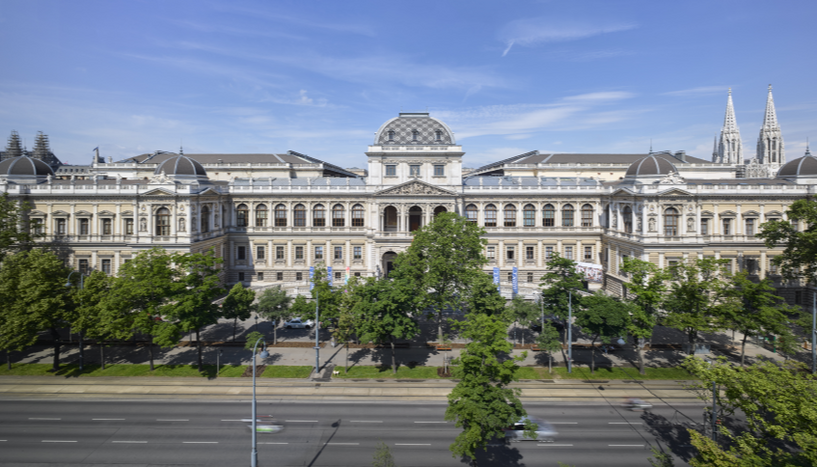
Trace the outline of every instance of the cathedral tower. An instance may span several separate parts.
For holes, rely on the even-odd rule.
[[[780,166],[786,162],[784,143],[780,127],[778,123],[772,93],[772,85],[768,86],[768,94],[763,124],[760,130],[757,146],[757,153],[756,158],[759,164],[768,167],[770,173],[776,173]]]
[[[742,146],[739,129],[736,122],[730,87],[728,96],[726,112],[723,127],[721,131],[719,140],[717,143],[717,152],[713,152],[713,162],[727,164],[743,164],[743,155]]]

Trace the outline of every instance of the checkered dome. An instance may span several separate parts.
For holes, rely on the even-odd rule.
[[[399,117],[394,118],[383,124],[376,134],[374,144],[383,146],[394,145],[452,145],[456,144],[453,133],[444,123],[432,117],[427,113],[401,113]]]

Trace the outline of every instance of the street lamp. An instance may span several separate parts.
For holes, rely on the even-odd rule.
[[[320,360],[319,353],[320,355],[319,334],[320,329],[319,312],[319,293],[316,293],[315,298],[316,303],[315,316],[315,346],[316,354],[315,375],[316,379],[318,377],[320,368]]]
[[[256,352],[258,343],[262,341],[264,342],[260,356],[262,360],[268,358],[269,354],[266,350],[266,340],[262,337],[255,342],[253,349],[252,368],[253,366],[253,386],[252,409],[252,442],[251,463],[251,467],[257,467],[257,435],[256,428],[257,418],[256,395]]]
[[[80,329],[79,334],[79,371],[82,372],[83,370],[83,336],[82,329]],[[83,290],[84,286],[84,279],[85,275],[81,272],[76,271],[72,271],[69,275],[65,287],[70,288],[72,285],[70,281],[71,276],[75,273],[78,273],[80,276],[80,281],[79,290]]]

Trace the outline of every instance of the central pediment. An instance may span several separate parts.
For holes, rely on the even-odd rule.
[[[425,196],[455,196],[455,193],[418,180],[412,180],[402,184],[387,188],[376,193],[376,195],[398,195],[402,196],[406,195]]]

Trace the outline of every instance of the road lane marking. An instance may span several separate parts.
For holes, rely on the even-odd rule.
[[[76,443],[79,441],[73,440],[43,440],[40,442],[45,443]]]
[[[361,443],[333,443],[329,442],[331,443],[326,443],[324,444],[331,445],[358,445]]]
[[[318,420],[285,420],[285,422],[294,423],[318,423]]]
[[[203,442],[201,441],[192,441],[188,442],[181,442],[184,444],[218,444],[218,442],[210,441]]]
[[[0,442],[7,442],[7,440],[0,440]]]
[[[187,422],[190,420],[188,419],[157,419],[157,421],[170,422]]]
[[[134,444],[145,444],[148,442],[146,441],[112,441],[112,443]]]
[[[445,424],[449,422],[443,421],[414,421],[415,424]]]
[[[572,444],[555,444],[547,443],[545,444],[537,444],[537,446],[542,446],[561,447],[571,447],[574,445]]]
[[[383,423],[383,421],[364,420],[350,420],[351,423]]]
[[[122,418],[93,418],[92,421],[123,421],[126,419]]]
[[[60,418],[27,418],[30,420],[34,420],[51,421],[58,421],[62,419]]]
[[[431,444],[413,443],[395,443],[395,446],[431,446]]]
[[[610,444],[609,447],[644,447],[644,445],[643,444],[637,445],[624,445]]]
[[[643,423],[641,422],[608,422],[608,424],[625,424],[636,425],[640,425]]]

